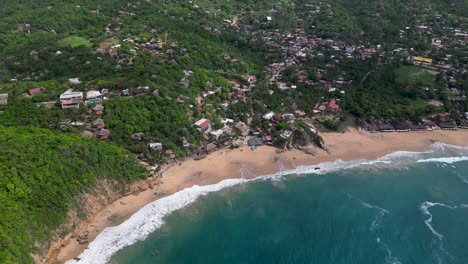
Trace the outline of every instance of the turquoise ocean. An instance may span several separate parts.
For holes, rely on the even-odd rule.
[[[468,149],[437,143],[428,152],[397,152],[375,160],[339,161],[297,168],[293,170],[249,180],[243,179],[227,180],[215,185],[200,187],[196,186],[149,204],[120,226],[106,229],[80,257],[79,263],[113,263],[124,264],[137,263],[294,263],[375,264],[382,263],[393,264],[468,263]]]

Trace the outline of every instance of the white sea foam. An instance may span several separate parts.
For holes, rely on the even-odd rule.
[[[392,256],[393,252],[392,252],[387,244],[381,241],[379,237],[377,237],[376,241],[380,244],[386,249],[387,253],[387,255],[385,259],[386,260],[386,264],[401,264],[401,262],[395,257]]]
[[[439,240],[443,240],[443,235],[435,230],[435,229],[432,225],[433,216],[432,215],[429,211],[429,207],[430,208],[434,206],[441,206],[449,209],[468,208],[468,204],[463,204],[455,206],[449,206],[442,203],[437,203],[431,202],[425,201],[427,202],[423,202],[420,206],[420,209],[423,213],[429,217],[424,221],[426,225],[431,231]]]
[[[425,202],[420,205],[420,209],[423,213],[429,217],[425,220],[424,221],[426,225],[436,237],[440,240],[444,239],[443,238],[443,235],[436,231],[432,225],[432,221],[433,217],[431,213],[430,213],[428,209],[433,206],[437,205],[441,205],[442,204],[427,202]]]
[[[433,251],[433,256],[437,259],[437,263],[444,264],[441,254],[446,256],[453,261],[454,257],[445,249],[443,241],[444,236],[436,230],[432,225],[433,215],[429,212],[429,208],[436,206],[444,207],[452,210],[462,208],[468,208],[468,204],[462,204],[455,206],[450,206],[442,203],[438,203],[430,202],[426,201],[420,205],[420,209],[423,213],[429,217],[424,221],[426,225],[431,231],[438,239],[433,241],[431,245],[438,245],[437,251]]]
[[[372,209],[374,209],[378,211],[378,213],[373,220],[370,226],[370,230],[373,232],[377,230],[381,225],[382,220],[385,215],[390,213],[389,211],[383,208],[376,205],[371,204],[363,201],[359,199],[357,199],[360,203],[362,205],[367,208]],[[348,197],[352,198],[352,197],[348,195]]]
[[[361,160],[326,162],[311,166],[300,166],[294,169],[260,177],[256,177],[246,168],[242,168],[240,176],[251,179],[233,179],[225,180],[217,184],[205,186],[195,186],[185,189],[170,196],[159,199],[145,206],[125,222],[118,226],[106,228],[88,247],[79,257],[80,260],[71,260],[66,263],[70,264],[77,263],[83,264],[90,263],[95,264],[106,263],[111,257],[114,254],[123,248],[144,239],[164,224],[164,217],[175,211],[180,209],[194,202],[201,196],[230,187],[252,181],[277,179],[292,174],[316,174],[320,175],[341,170],[359,167],[365,168],[378,166],[381,167],[398,167],[407,164],[412,164],[423,156],[435,152],[440,152],[449,150],[459,152],[466,152],[468,149],[441,143],[435,143],[430,151],[424,152],[418,152],[400,151],[392,153],[375,160]],[[374,220],[374,230],[380,223],[380,219],[389,212],[385,209],[368,204],[372,208],[379,209],[379,216]],[[427,207],[422,206],[430,217],[425,223],[435,232],[432,233],[438,234],[430,224],[432,220],[432,215],[427,211]]]
[[[376,215],[371,224],[370,227],[371,232],[376,232],[377,228],[381,227],[381,223],[383,219],[386,214],[390,214],[390,211],[376,205],[371,204],[358,199],[361,204],[365,207],[370,209],[374,209],[378,211],[377,215]],[[385,249],[387,251],[387,255],[385,259],[386,260],[385,264],[401,264],[401,262],[397,258],[392,255],[393,253],[388,245],[382,241],[381,242],[380,236],[376,238],[377,243],[381,244]],[[351,198],[350,194],[347,196]]]
[[[437,159],[450,159],[448,158],[434,158],[433,155],[442,156],[446,156],[450,154],[461,156],[467,160],[468,160],[468,147],[463,147],[441,143],[434,143],[430,150],[421,152],[407,151],[397,151],[376,159],[372,160],[361,159],[348,161],[338,160],[331,162],[326,162],[310,166],[300,166],[292,170],[286,171],[282,171],[280,175],[299,174],[324,174],[347,169],[358,168],[364,169],[369,168],[375,169],[386,168],[402,168],[413,164],[418,161],[422,162],[423,160],[427,160],[427,162],[437,162]],[[456,158],[452,157],[450,158],[454,159]]]
[[[448,164],[452,164],[458,162],[464,161],[468,161],[468,156],[463,156],[461,157],[448,157],[436,158],[432,158],[417,160],[418,164],[419,163],[436,162]]]
[[[94,241],[90,243],[88,247],[79,257],[80,261],[74,260],[67,261],[67,264],[77,263],[84,264],[88,263],[93,264],[105,263],[109,261],[112,255],[121,249],[138,241],[144,239],[151,233],[164,224],[164,217],[171,213],[192,203],[198,198],[209,193],[220,191],[222,189],[244,183],[248,181],[244,179],[228,179],[217,184],[205,186],[195,186],[185,189],[170,196],[162,198],[145,206],[125,222],[118,226],[106,228]]]

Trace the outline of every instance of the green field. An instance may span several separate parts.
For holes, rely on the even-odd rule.
[[[402,66],[394,71],[397,77],[397,81],[404,83],[415,84],[422,83],[423,85],[432,86],[435,78],[435,75],[437,72],[425,69],[421,67],[411,65],[409,66]]]
[[[75,36],[70,36],[72,37],[68,37],[60,41],[59,40],[59,45],[63,47],[71,47],[73,48],[81,46],[90,47],[92,46],[91,42],[88,40],[84,38]]]

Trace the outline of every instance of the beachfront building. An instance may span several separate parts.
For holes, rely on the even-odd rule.
[[[217,149],[217,145],[214,143],[210,143],[208,144],[207,144],[206,148],[206,152],[209,153],[210,153]]]
[[[66,109],[73,108],[78,109],[81,102],[83,98],[83,92],[76,92],[71,89],[68,90],[60,95],[59,99],[61,103],[62,107],[62,109]]]
[[[257,147],[263,145],[263,142],[261,138],[257,136],[253,136],[248,139],[248,145],[252,147],[253,145],[253,147]]]

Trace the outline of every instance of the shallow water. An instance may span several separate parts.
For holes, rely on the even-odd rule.
[[[91,244],[89,250],[82,254],[83,263],[101,263],[101,259],[114,263],[326,263],[468,263],[468,154],[468,150],[436,143],[432,151],[422,153],[398,152],[373,161],[340,162],[321,164],[319,171],[313,169],[317,166],[299,168],[281,175],[276,175],[251,181],[243,180],[234,180],[207,187],[197,187],[187,190],[187,194],[175,198],[167,197],[167,205],[154,203],[141,211],[120,227],[108,229]]]

